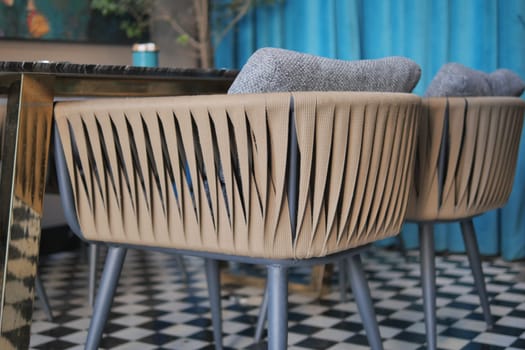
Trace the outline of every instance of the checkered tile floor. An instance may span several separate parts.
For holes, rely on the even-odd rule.
[[[213,349],[205,279],[201,259],[185,258],[190,277],[186,285],[172,256],[129,251],[102,345],[103,349]],[[486,260],[483,265],[487,280],[495,326],[491,331],[486,331],[466,257],[462,255],[450,255],[437,258],[438,279],[437,312],[440,349],[487,349],[496,350],[525,349],[525,262],[507,263],[497,259]],[[396,251],[376,248],[363,258],[373,298],[385,349],[425,349],[425,340],[417,252],[410,252],[407,260]],[[32,349],[82,349],[91,311],[87,303],[87,265],[81,253],[71,252],[52,255],[42,259],[40,273],[55,315],[54,323],[47,320],[40,305],[36,301],[30,345]],[[289,300],[289,349],[353,349],[369,349],[355,304],[350,296],[348,302],[341,302],[334,275],[334,289],[320,299],[296,293],[291,294]],[[223,291],[224,343],[227,349],[266,349],[265,344],[253,344],[254,327],[262,290],[251,286],[225,285]],[[308,271],[292,271],[292,280],[305,279]]]

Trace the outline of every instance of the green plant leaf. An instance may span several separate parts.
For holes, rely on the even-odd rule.
[[[182,34],[184,35],[180,35],[176,38],[176,42],[182,45],[187,45],[190,39],[188,34]]]

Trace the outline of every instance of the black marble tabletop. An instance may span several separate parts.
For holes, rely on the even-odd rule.
[[[69,75],[125,76],[168,78],[180,77],[205,78],[225,78],[229,79],[234,78],[238,71],[225,69],[176,68],[160,67],[142,67],[118,65],[80,64],[67,62],[29,61],[20,62],[12,61],[0,61],[0,73],[43,73]]]

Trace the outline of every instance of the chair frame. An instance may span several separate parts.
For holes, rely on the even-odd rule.
[[[268,331],[269,349],[287,349],[287,342],[288,268],[293,267],[310,266],[319,265],[341,261],[347,261],[355,296],[371,348],[377,350],[383,349],[380,334],[375,315],[368,285],[366,281],[359,254],[371,246],[366,245],[324,257],[301,260],[289,259],[271,259],[253,258],[231,255],[158,248],[151,248],[147,250],[171,254],[194,256],[204,258],[209,295],[214,337],[216,344],[216,350],[222,349],[222,327],[220,289],[220,276],[218,264],[219,260],[261,265],[266,266],[268,273],[267,281],[266,306],[261,310],[267,310],[269,323]],[[89,350],[98,348],[116,290],[126,255],[127,249],[134,249],[145,250],[143,246],[123,245],[117,245],[109,244],[103,272],[94,305],[94,309],[87,337],[85,348]],[[73,196],[67,172],[67,168],[58,133],[55,137],[55,156],[57,167],[57,174],[63,179],[59,183],[68,222],[74,231],[81,232],[72,204]],[[294,180],[290,181],[289,192],[292,199],[297,197],[297,184]],[[294,148],[292,160],[297,158],[298,150]],[[91,242],[91,246],[96,246],[103,243]],[[296,210],[295,206],[291,205],[291,210]]]
[[[425,326],[427,337],[427,344],[429,349],[437,349],[436,294],[436,272],[435,259],[434,224],[439,223],[449,223],[449,221],[436,221],[434,222],[418,222],[419,239],[420,243],[419,249],[420,253],[421,279],[422,292],[423,296],[425,320]],[[493,321],[491,313],[487,290],[482,269],[481,258],[478,245],[472,218],[466,218],[463,220],[458,220],[460,224],[464,243],[475,285],[480,301],[485,321],[489,330],[493,327]]]
[[[504,204],[510,192],[510,187],[504,199],[498,197],[493,204],[482,203],[480,209],[473,208],[471,214],[463,215],[446,213],[443,218],[439,211],[432,217],[426,212],[421,220],[417,219],[417,214],[412,214],[409,208],[406,221],[418,224],[419,243],[421,274],[421,281],[425,319],[425,326],[427,338],[427,349],[432,350],[437,349],[436,295],[436,271],[435,260],[434,223],[451,223],[456,222],[460,223],[463,240],[474,280],[474,284],[479,296],[483,314],[488,329],[493,328],[493,320],[491,315],[489,299],[482,269],[481,258],[472,218]],[[515,108],[521,108],[521,119],[517,123],[523,125],[523,111],[525,111],[525,103],[518,98],[503,98],[499,101],[497,97],[484,97],[466,98],[428,98],[429,103],[440,100],[447,102],[444,112],[443,129],[439,145],[439,150],[437,162],[437,191],[438,201],[441,205],[447,173],[450,122],[449,102],[464,100],[466,115],[470,99],[485,99],[491,103],[514,104]],[[479,120],[482,115],[476,115]]]
[[[220,280],[217,261],[223,260],[262,265],[266,265],[268,272],[268,286],[269,350],[287,349],[287,330],[288,268],[292,266],[309,266],[339,261],[343,259],[347,259],[351,281],[355,289],[354,293],[364,324],[371,347],[376,350],[383,349],[368,286],[359,256],[362,251],[368,248],[369,244],[364,243],[359,246],[323,256],[300,259],[261,258],[242,255],[232,255],[207,251],[199,251],[171,248],[137,246],[132,244],[109,243],[109,249],[94,308],[86,345],[86,349],[97,349],[109,312],[126,252],[129,248],[196,256],[204,258],[205,262],[213,323],[216,349],[222,349],[222,342],[220,308]],[[287,178],[287,186],[286,190],[290,220],[291,232],[295,232],[298,209],[299,187],[299,152],[293,108],[289,117],[289,138]],[[82,235],[75,208],[71,184],[59,134],[55,128],[55,149],[60,191],[69,224],[75,233]],[[413,161],[413,152],[415,140],[415,130],[418,107],[415,100],[411,100],[411,116],[406,127],[412,134],[406,145],[406,157],[403,161],[409,168]],[[410,171],[403,174],[409,180]]]

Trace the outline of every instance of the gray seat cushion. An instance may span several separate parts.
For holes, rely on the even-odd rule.
[[[490,74],[477,70],[472,69],[458,63],[448,63],[442,66],[427,88],[424,96],[431,97],[460,96],[520,96],[525,89],[525,85],[518,75],[507,69],[499,69]]]
[[[419,65],[406,57],[389,57],[380,59],[348,61],[326,58],[278,48],[263,48],[256,51],[248,60],[239,73],[229,90],[229,94],[295,91],[370,91],[393,92],[411,92],[419,80],[421,73]]]
[[[525,89],[525,85],[519,76],[510,70],[506,69],[499,69],[489,74],[489,83],[491,86],[493,96],[521,96],[521,95]]]

